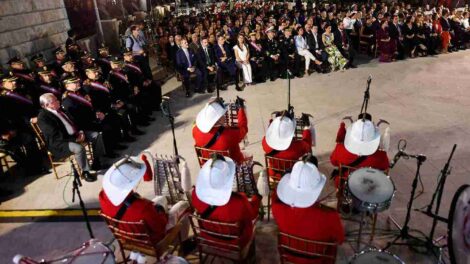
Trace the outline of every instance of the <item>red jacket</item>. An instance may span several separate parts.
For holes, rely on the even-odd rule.
[[[326,242],[334,242],[340,244],[345,240],[343,227],[338,212],[332,209],[327,209],[320,207],[317,203],[307,208],[296,208],[285,204],[277,197],[277,193],[275,190],[272,195],[272,210],[273,216],[279,228],[279,231],[287,234],[305,239]],[[333,262],[322,262],[314,259],[314,261],[291,255],[287,258],[293,263],[335,263]],[[301,244],[297,247],[292,244],[290,245],[301,250],[316,251],[322,249],[316,248],[315,250],[311,248],[305,248],[305,245]],[[332,252],[330,253],[334,254],[337,252]]]
[[[305,129],[307,130],[303,130],[302,139],[300,140],[293,140],[289,148],[283,151],[280,151],[275,154],[269,156],[273,156],[276,158],[292,160],[297,160],[305,154],[311,152],[312,142],[310,129]],[[262,144],[265,154],[270,154],[273,150],[267,143],[265,137],[263,137]],[[283,163],[281,164],[271,164],[269,165],[275,168],[283,168],[287,167],[292,168],[294,164],[287,164]],[[278,180],[283,176],[271,169],[269,169],[268,174],[272,177]]]
[[[217,140],[209,149],[223,151],[227,150],[230,152],[230,156],[235,162],[239,164],[243,162],[244,158],[243,154],[240,149],[239,143],[243,140],[248,132],[247,118],[244,110],[241,107],[237,114],[238,118],[238,128],[232,128],[226,127]],[[195,145],[198,147],[203,147],[209,143],[214,136],[218,132],[218,127],[213,127],[208,133],[204,133],[200,131],[196,125],[194,125],[193,130],[193,137],[195,141]],[[209,157],[209,155],[203,153],[203,157]]]
[[[166,213],[157,209],[151,201],[143,198],[137,198],[127,209],[127,210],[121,219],[123,221],[137,222],[143,220],[147,227],[152,233],[151,236],[151,240],[156,243],[163,239],[166,233],[166,226],[168,221],[168,217]],[[108,198],[103,190],[99,193],[99,200],[101,207],[101,211],[106,215],[114,218],[117,213],[123,204],[122,202],[119,206],[114,206]],[[138,230],[128,230],[126,231],[138,232]]]
[[[222,222],[233,223],[239,222],[242,233],[240,240],[240,247],[244,247],[249,242],[252,235],[254,224],[253,226],[253,221],[257,217],[261,201],[258,196],[253,196],[250,202],[244,193],[232,193],[229,201],[226,205],[217,207],[210,215],[208,219]],[[199,200],[194,189],[193,188],[192,197],[192,204],[198,214],[202,214],[209,206],[209,205]],[[227,243],[227,240],[217,239],[207,234],[202,233],[201,236],[223,243]],[[228,242],[231,244],[235,244],[235,242]]]
[[[339,167],[339,165],[343,165],[347,166],[352,163],[359,158],[359,156],[348,151],[345,147],[343,143],[346,132],[345,128],[344,123],[341,123],[340,127],[337,134],[337,143],[335,148],[330,157],[331,164],[336,167]],[[357,168],[370,167],[380,170],[385,171],[389,169],[389,160],[386,152],[381,150],[377,150],[376,152],[368,156],[360,163],[353,167]],[[335,178],[336,187],[338,187],[340,178],[338,177]],[[349,174],[346,172],[343,176],[343,178],[347,178]]]

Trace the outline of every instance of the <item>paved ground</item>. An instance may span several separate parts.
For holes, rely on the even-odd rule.
[[[376,120],[380,118],[388,120],[391,124],[392,135],[390,157],[396,153],[396,144],[401,137],[408,140],[408,153],[424,153],[428,158],[422,167],[421,176],[426,191],[414,203],[415,208],[427,205],[433,192],[437,177],[449,154],[453,144],[457,143],[458,147],[452,163],[453,170],[448,179],[443,198],[441,215],[447,217],[451,199],[458,187],[469,182],[470,141],[466,139],[470,133],[470,84],[470,52],[466,51],[437,57],[421,58],[388,64],[378,64],[375,60],[351,70],[323,75],[314,74],[309,77],[292,80],[292,102],[297,113],[306,112],[315,115],[318,144],[314,151],[322,163],[321,169],[328,175],[331,168],[328,164],[328,157],[334,147],[337,128],[342,117],[349,115],[358,115],[367,78],[372,75],[370,110]],[[0,263],[8,263],[14,254],[19,253],[36,257],[41,257],[76,247],[82,242],[87,240],[87,234],[83,223],[34,223],[0,223]],[[237,94],[247,100],[249,124],[248,143],[246,151],[253,153],[255,160],[264,161],[260,141],[265,131],[270,112],[287,107],[287,82],[282,80],[249,87],[243,92],[238,92],[232,87],[221,93],[225,100],[234,100]],[[3,179],[1,184],[17,189],[16,196],[0,205],[0,210],[21,209],[76,208],[78,204],[71,204],[71,184],[69,176],[58,181],[51,174],[37,178]],[[180,153],[188,160],[193,178],[197,176],[198,168],[191,136],[191,128],[196,115],[211,95],[198,95],[186,100],[181,90],[171,91],[178,84],[173,78],[165,84],[164,89],[173,98],[172,107],[176,115],[176,135]],[[413,160],[402,160],[391,172],[397,191],[389,210],[379,215],[378,229],[394,230],[386,220],[391,214],[399,223],[403,222],[416,164]],[[145,129],[146,135],[142,136],[123,153],[134,155],[145,149],[158,154],[172,154],[171,131],[167,120],[156,113],[157,121]],[[257,257],[260,263],[278,263],[275,232],[275,223],[260,223],[257,232]],[[430,255],[417,254],[404,247],[393,247],[389,249],[408,263],[436,263]],[[101,188],[101,175],[96,183],[85,183],[81,190],[88,208],[98,207],[97,196]],[[431,224],[431,219],[414,211],[410,227],[427,233]],[[95,236],[104,241],[111,240],[111,235],[102,222],[93,222]],[[347,242],[340,250],[338,262],[343,264],[354,252]],[[141,183],[137,190],[148,198],[153,195],[153,184]],[[389,240],[391,231],[381,233],[373,244],[381,248]],[[358,226],[350,221],[344,221],[351,242],[355,239],[354,233]],[[439,223],[436,236],[446,235],[446,226]],[[68,168],[61,168],[66,173]]]

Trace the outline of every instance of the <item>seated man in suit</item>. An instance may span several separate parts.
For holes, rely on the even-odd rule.
[[[325,176],[320,173],[317,168],[317,159],[310,155],[306,155],[302,161],[298,161],[294,166],[292,172],[283,176],[272,196],[272,208],[273,216],[279,228],[280,232],[304,239],[325,242],[341,244],[345,240],[344,232],[340,217],[337,211],[316,203],[325,184],[326,180]],[[287,249],[287,259],[293,263],[334,263],[334,259],[328,262],[320,261],[316,262],[309,258],[293,251],[291,255]],[[294,249],[305,250],[309,249],[302,243],[297,245],[293,244]],[[332,250],[324,252],[329,255],[335,255],[336,253],[333,248]],[[324,253],[320,245],[317,253]]]
[[[345,58],[348,59],[348,63],[347,67],[354,68],[358,67],[354,65],[353,62],[356,54],[352,46],[352,44],[349,36],[346,32],[344,28],[344,24],[341,20],[338,25],[338,29],[334,31],[334,42],[338,49]]]
[[[225,36],[220,34],[217,38],[217,43],[214,47],[215,58],[216,58],[218,69],[218,75],[217,80],[220,82],[222,79],[223,70],[224,71],[228,72],[231,78],[235,83],[237,92],[241,90],[238,84],[238,69],[235,63],[235,59],[231,49],[225,42]]]
[[[229,223],[238,223],[241,233],[240,242],[242,249],[250,242],[253,235],[253,229],[255,220],[257,219],[262,197],[258,194],[253,195],[250,200],[244,193],[232,191],[236,169],[236,165],[231,158],[218,155],[214,155],[211,160],[208,160],[201,169],[197,178],[195,188],[192,193],[192,204],[197,213],[204,219]],[[223,239],[205,233],[201,233],[202,237],[226,244],[232,244],[236,241]],[[227,230],[227,232],[236,232],[233,230]],[[213,230],[219,232],[222,230]]]
[[[178,72],[180,73],[183,79],[183,85],[186,91],[186,97],[190,97],[190,75],[194,72],[196,75],[196,83],[197,87],[194,92],[200,93],[204,93],[202,86],[202,74],[200,70],[196,66],[197,63],[195,54],[190,50],[187,40],[183,39],[181,42],[181,48],[177,51],[176,56],[176,64]]]
[[[321,61],[322,62],[327,63],[328,59],[328,55],[324,50],[324,45],[322,41],[322,36],[318,32],[318,26],[314,25],[313,24],[311,30],[309,25],[305,25],[306,29],[307,43],[309,46],[311,52],[316,58],[316,59]]]
[[[88,162],[85,149],[82,143],[86,141],[87,139],[84,132],[77,129],[77,128],[71,119],[61,110],[59,100],[51,93],[45,93],[39,97],[41,108],[38,117],[38,124],[42,132],[48,148],[56,158],[60,158],[65,157],[73,153],[86,181],[91,182],[96,181],[96,175],[92,175],[90,172],[90,166]],[[96,132],[89,135],[94,147],[93,151],[96,158],[101,157],[104,153],[104,149],[101,134]]]
[[[214,89],[209,87],[209,75],[212,73],[216,73],[217,71],[216,61],[212,47],[209,44],[207,37],[203,37],[201,41],[201,46],[198,50],[197,55],[198,62],[198,66],[202,74],[203,84],[203,90],[207,89],[208,92],[213,92]]]

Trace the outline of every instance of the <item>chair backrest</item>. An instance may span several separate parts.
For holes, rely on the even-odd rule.
[[[242,234],[239,223],[230,223],[204,219],[194,213],[190,217],[191,225],[198,242],[198,246],[201,251],[208,254],[224,257],[233,254],[240,254],[242,249],[240,239]]]
[[[47,146],[46,145],[44,137],[42,132],[37,122],[31,122],[30,124],[33,130],[38,141],[39,145],[41,149],[46,149]]]
[[[223,156],[230,156],[230,154],[229,150],[214,150],[195,146],[195,149],[198,160],[200,167],[202,167],[207,160],[211,159],[211,156],[214,154],[219,154]]]
[[[265,155],[265,165],[268,171],[269,178],[270,177],[276,179],[274,180],[279,180],[287,171],[291,170],[294,165],[298,160],[293,160],[277,158],[267,155]]]
[[[309,240],[290,235],[282,232],[280,232],[278,238],[278,248],[282,263],[294,263],[292,259],[299,258],[309,260],[314,260],[323,261],[320,263],[335,263],[337,246],[337,243],[319,241]]]
[[[167,235],[162,240],[155,244],[151,239],[151,232],[143,221],[133,222],[118,220],[100,212],[100,214],[104,219],[108,227],[118,241],[121,247],[121,250],[127,250],[136,251],[146,255],[152,256],[158,259],[163,256],[173,242],[177,237],[181,229],[182,225],[179,221],[171,230],[167,231]]]
[[[225,124],[227,127],[231,127],[234,128],[238,127],[238,114],[239,106],[234,103],[229,103],[227,107],[228,107],[228,111],[225,113],[226,121],[225,119]]]

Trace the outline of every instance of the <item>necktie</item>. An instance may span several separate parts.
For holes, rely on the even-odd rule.
[[[57,113],[60,115],[69,123],[73,130],[73,133],[74,135],[77,134],[78,131],[75,125],[71,120],[62,110],[58,110]]]
[[[204,48],[205,53],[206,57],[207,64],[210,65],[211,63],[210,57],[208,53],[207,48]]]
[[[346,39],[345,32],[343,31],[341,31],[342,37],[343,46],[344,45],[348,44],[346,43]]]
[[[184,52],[187,58],[189,67],[192,67],[191,60],[190,59],[188,50],[185,49]]]

